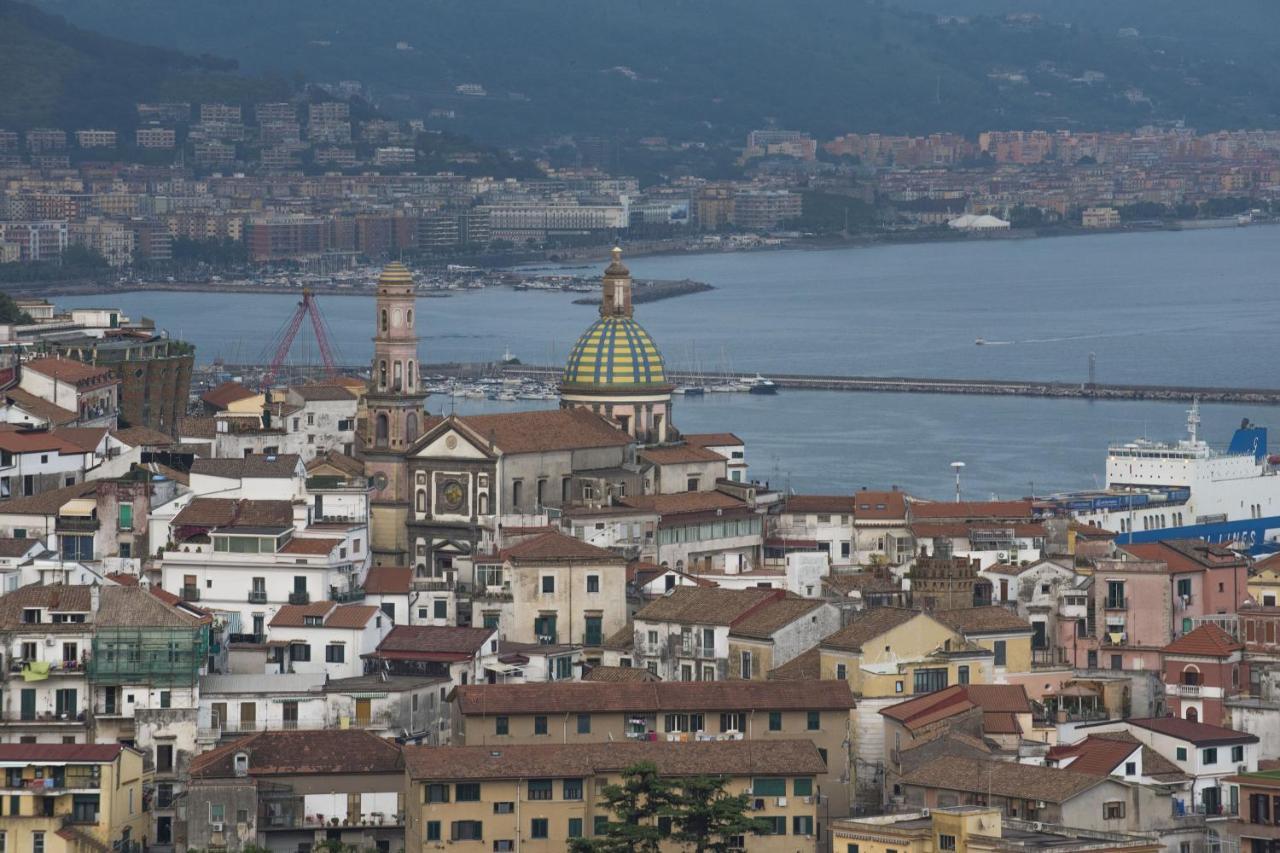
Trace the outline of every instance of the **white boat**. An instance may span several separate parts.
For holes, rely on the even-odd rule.
[[[772,395],[777,393],[778,387],[773,381],[765,378],[757,372],[755,377],[747,381],[749,393],[760,395]]]

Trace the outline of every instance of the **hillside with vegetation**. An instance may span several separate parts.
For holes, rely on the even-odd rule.
[[[682,139],[736,140],[745,130],[772,122],[825,135],[847,131],[920,132],[1029,127],[1106,129],[1182,120],[1201,128],[1280,126],[1280,74],[1249,22],[1266,23],[1253,0],[1227,0],[1211,5],[1220,21],[1203,39],[1121,34],[1114,14],[1097,27],[1090,20],[1004,17],[1005,0],[774,0],[560,0],[548,4],[517,0],[364,0],[356,13],[346,0],[72,0],[37,0],[86,26],[157,45],[234,57],[253,71],[329,82],[358,79],[383,109],[406,116],[436,111],[437,125],[503,142],[545,141],[565,132],[622,138],[661,134]],[[1250,45],[1257,62],[1242,62],[1223,32],[1238,32]],[[945,7],[970,7],[974,16],[959,22],[938,17]],[[1144,7],[1182,7],[1187,0],[1135,0]],[[1022,2],[1049,8],[1048,0]]]
[[[282,80],[241,75],[236,61],[205,56],[190,56],[174,50],[144,46],[81,29],[56,16],[22,3],[0,0],[0,128],[18,129],[45,125],[67,128],[126,128],[134,121],[136,101],[154,99],[194,101],[211,100],[250,101],[288,97],[292,86]]]

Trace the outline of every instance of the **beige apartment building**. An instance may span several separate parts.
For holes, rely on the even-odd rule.
[[[572,839],[605,834],[609,821],[618,819],[598,801],[605,786],[621,783],[623,771],[640,762],[653,762],[661,776],[675,781],[684,776],[722,776],[728,794],[748,793],[751,816],[765,820],[769,833],[733,838],[730,846],[756,853],[789,853],[816,848],[821,813],[815,780],[824,764],[812,742],[805,740],[778,740],[766,743],[737,741],[690,743],[652,742],[516,745],[497,747],[405,747],[406,797],[405,850],[443,849],[559,853],[568,849]],[[673,844],[662,847],[674,852],[685,848]]]
[[[710,741],[772,742],[800,738],[813,743],[826,767],[816,773],[816,794],[822,796],[824,818],[847,815],[852,787],[852,719],[854,703],[847,681],[754,681],[737,680],[713,682],[600,682],[467,685],[456,688],[450,697],[454,703],[452,744],[496,748],[509,745],[659,742],[689,746]]]

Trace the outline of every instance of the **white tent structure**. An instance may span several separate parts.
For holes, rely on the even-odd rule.
[[[988,214],[981,215],[973,214],[964,214],[948,222],[949,227],[956,230],[975,231],[1006,230],[1010,228],[1010,222]]]

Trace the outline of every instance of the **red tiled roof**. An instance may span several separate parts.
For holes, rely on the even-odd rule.
[[[217,409],[225,409],[233,402],[258,396],[255,392],[240,383],[227,381],[204,393],[200,398],[208,405]]]
[[[1075,772],[1099,776],[1110,776],[1117,766],[1141,747],[1141,743],[1090,736],[1073,744],[1050,747],[1047,758],[1058,761],[1058,765]],[[1063,764],[1063,759],[1073,758],[1069,764]]]
[[[660,515],[705,512],[713,512],[717,510],[744,509],[748,506],[745,502],[733,496],[716,491],[700,491],[661,495],[647,495],[624,498],[622,502],[627,506],[656,512]]]
[[[48,431],[24,431],[0,430],[0,449],[13,453],[57,452],[63,454],[78,454],[89,452],[78,443],[61,434],[62,430]]]
[[[670,465],[700,462],[726,462],[726,457],[712,450],[699,446],[686,444],[682,446],[656,447],[645,448],[637,454],[640,458],[656,465]]]
[[[507,454],[532,453],[598,447],[620,447],[631,444],[632,438],[603,417],[582,409],[573,408],[459,417],[454,419],[465,432],[470,432],[480,447],[486,447],[491,439],[498,449]],[[432,424],[427,434],[451,419],[446,419]]]
[[[13,538],[5,537],[0,539],[0,557],[12,558],[19,557],[26,555],[33,547],[42,546],[40,540],[25,538]]]
[[[791,495],[786,500],[782,509],[782,513],[804,513],[845,514],[852,515],[854,510],[854,497],[847,495]]]
[[[578,560],[621,563],[624,559],[613,552],[597,547],[575,537],[554,530],[543,533],[504,549],[500,555],[504,560],[536,562],[543,561]]]
[[[1123,544],[1120,549],[1142,560],[1164,562],[1170,573],[1194,573],[1220,567],[1236,567],[1246,565],[1244,558],[1224,547],[1199,540],[1169,540],[1160,542]]]
[[[282,605],[269,623],[269,627],[321,627],[329,629],[363,629],[373,616],[379,612],[378,608],[371,605],[338,605],[330,601],[320,601],[305,605]],[[320,626],[306,624],[309,618],[319,618],[323,621]]]
[[[904,519],[908,513],[905,493],[898,491],[872,491],[862,490],[853,494],[854,513],[855,519],[866,521]]]
[[[702,447],[725,446],[744,446],[745,442],[733,433],[725,432],[718,433],[698,433],[692,434],[682,433],[681,438],[688,444]]]
[[[294,536],[281,548],[279,553],[298,555],[327,556],[345,540],[338,538],[310,538]]]
[[[79,386],[89,386],[113,384],[119,382],[109,368],[97,367],[72,359],[54,356],[38,358],[24,363],[21,369],[33,371],[60,381]]]
[[[191,778],[224,778],[234,776],[234,756],[241,752],[249,754],[249,776],[302,775],[402,774],[404,767],[400,748],[394,742],[362,730],[330,729],[326,730],[261,732],[214,749],[192,759],[189,771]]]
[[[376,566],[370,568],[367,574],[363,585],[366,593],[383,595],[394,594],[407,594],[410,590],[412,578],[412,568],[405,566]]]
[[[462,627],[397,625],[380,642],[375,653],[376,657],[395,660],[447,661],[464,660],[474,656],[495,633],[494,629]]]
[[[1206,623],[1173,641],[1163,649],[1165,654],[1179,656],[1184,655],[1206,657],[1228,657],[1234,652],[1242,650],[1244,646],[1219,627],[1211,623]]]
[[[1193,743],[1198,746],[1206,746],[1251,743],[1257,743],[1260,739],[1255,735],[1224,727],[1173,717],[1161,717],[1157,718],[1127,719],[1126,723]]]

